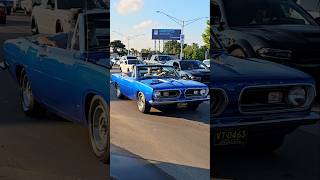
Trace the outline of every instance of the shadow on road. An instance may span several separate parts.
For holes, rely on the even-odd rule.
[[[208,172],[210,170],[193,167],[175,164],[165,162],[161,162],[148,159],[144,159],[141,157],[115,145],[111,145],[111,161],[110,172],[111,176],[118,180],[127,180],[125,179],[136,180],[146,179],[159,180],[190,179],[193,173],[193,179],[201,180],[202,179],[208,179],[208,176],[204,177]]]

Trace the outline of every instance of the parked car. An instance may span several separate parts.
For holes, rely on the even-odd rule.
[[[206,59],[208,60],[204,60],[203,62],[209,69],[210,67],[210,59]]]
[[[320,27],[314,18],[293,1],[281,0],[277,1],[271,0],[212,0],[212,21],[215,32],[223,45],[231,55],[244,58],[248,57],[253,58],[259,58],[287,65],[303,71],[313,76],[316,82],[317,90],[320,94]]]
[[[0,24],[6,24],[6,6],[4,4],[0,3]]]
[[[192,80],[201,82],[205,84],[209,84],[210,82],[210,70],[205,64],[200,61],[196,60],[171,60],[166,63],[166,65],[170,65],[174,67],[174,68],[182,79],[188,80]]]
[[[13,0],[13,4],[12,11],[15,12],[18,10],[21,10],[21,0]]]
[[[171,55],[167,55],[155,54],[157,55],[152,55],[150,59],[145,61],[146,64],[165,64],[166,62],[174,59]]]
[[[117,73],[119,74],[112,74],[111,80],[116,89],[116,94],[118,98],[126,97],[137,102],[138,110],[143,113],[148,113],[152,107],[188,108],[191,110],[196,110],[201,103],[208,100],[208,88],[206,85],[199,82],[188,80],[181,80],[172,66],[164,65],[136,65],[133,72],[130,74]]]
[[[120,67],[120,71],[124,73],[128,73],[133,71],[134,67],[138,64],[142,64],[144,63],[136,58],[138,57],[132,56],[122,56],[120,60],[119,61]]]
[[[39,34],[37,33],[48,34],[52,34],[62,32],[68,32],[73,30],[75,24],[77,19],[77,15],[81,9],[89,9],[102,8],[97,1],[91,0],[84,1],[74,0],[69,1],[55,0],[42,0],[41,4],[36,3],[33,8],[31,17],[32,17],[31,29],[33,34]]]
[[[308,12],[315,18],[320,22],[320,0],[296,0],[297,3]]]
[[[279,64],[255,58],[249,58],[241,59],[227,53],[217,39],[212,41],[221,48],[213,51],[212,56],[214,59],[211,63],[213,69],[211,73],[212,79],[210,86],[211,108],[211,144],[212,150],[216,150],[220,147],[230,147],[245,148],[259,152],[272,152],[281,146],[286,135],[292,132],[300,126],[316,123],[320,119],[319,114],[311,111],[311,109],[316,93],[314,80],[311,76],[301,71]]]
[[[36,4],[38,3],[34,0],[22,0],[21,3],[21,8],[24,12],[26,15],[30,15],[32,13],[32,9],[34,4]]]
[[[28,116],[37,117],[41,115],[47,110],[57,114],[65,118],[88,127],[91,146],[94,153],[102,162],[109,162],[109,84],[110,80],[109,63],[109,55],[106,48],[108,44],[104,38],[109,38],[108,29],[109,15],[104,11],[86,11],[79,14],[74,33],[61,33],[47,36],[43,35],[15,39],[6,41],[3,46],[4,58],[5,66],[17,82],[20,87],[20,99],[23,112]],[[84,33],[93,29],[97,29],[95,38],[89,33]],[[98,43],[94,45],[90,42],[94,39]],[[86,19],[90,22],[90,26],[86,23]]]
[[[12,10],[14,2],[12,1],[14,0],[0,0],[0,3],[4,5],[5,5],[6,9],[6,11],[7,15],[11,15]]]
[[[111,64],[112,66],[117,65],[118,61],[120,61],[120,58],[118,57],[114,58],[111,59]]]

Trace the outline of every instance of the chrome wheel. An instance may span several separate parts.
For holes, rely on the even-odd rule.
[[[21,86],[22,94],[22,106],[24,111],[28,111],[32,108],[33,104],[33,96],[30,84],[26,75],[24,73]]]
[[[95,96],[92,100],[89,112],[89,129],[91,142],[93,151],[95,154],[101,161],[106,162],[109,160],[109,117],[108,106],[104,100],[100,97],[99,96]]]
[[[93,137],[98,150],[101,151],[103,151],[106,146],[108,135],[108,123],[105,110],[100,101],[99,104],[95,109],[93,115],[93,125],[92,129],[93,133]]]
[[[141,93],[139,93],[138,98],[138,102],[137,103],[139,111],[144,111],[145,103],[145,98],[143,94]]]

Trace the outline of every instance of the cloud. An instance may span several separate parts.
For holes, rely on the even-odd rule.
[[[135,31],[136,30],[139,31],[143,31],[148,29],[152,27],[152,25],[153,27],[155,23],[151,20],[146,20],[144,21],[143,21],[133,27]]]
[[[116,5],[117,12],[120,14],[125,15],[129,14],[134,13],[142,9],[144,4],[144,0],[120,0]]]

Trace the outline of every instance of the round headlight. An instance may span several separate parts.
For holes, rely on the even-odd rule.
[[[161,96],[161,92],[159,91],[155,91],[154,94],[155,99],[156,98],[160,98]]]
[[[306,102],[307,98],[305,89],[301,87],[294,87],[289,90],[288,99],[290,104],[294,106],[303,106]]]
[[[208,90],[206,89],[202,89],[201,88],[200,93],[202,96],[207,96],[208,92]]]

